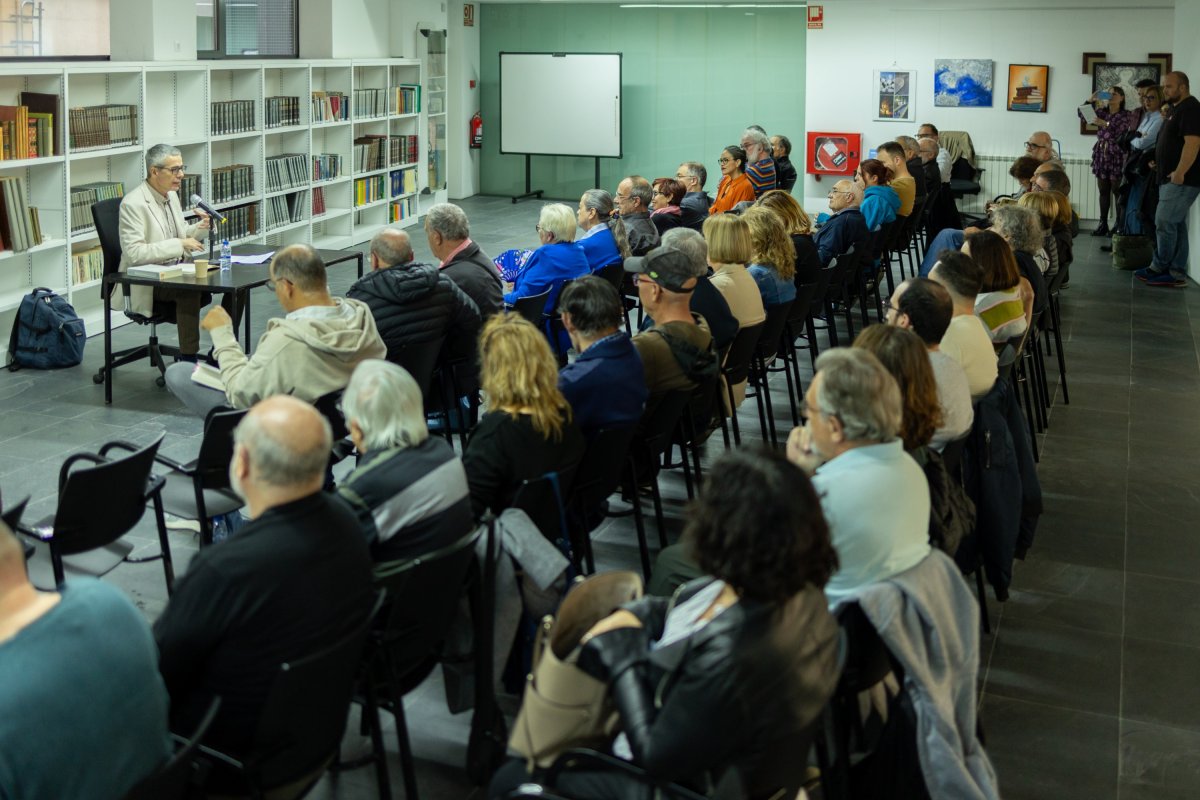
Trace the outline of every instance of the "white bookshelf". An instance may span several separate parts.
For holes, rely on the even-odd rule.
[[[70,230],[70,187],[100,181],[122,181],[127,192],[145,178],[144,153],[149,146],[162,142],[179,146],[189,175],[201,176],[201,195],[222,210],[247,205],[254,206],[257,226],[252,234],[232,241],[280,246],[299,242],[336,250],[361,244],[385,226],[412,227],[436,197],[445,200],[444,186],[430,189],[426,135],[431,126],[426,111],[423,62],[419,59],[229,62],[0,64],[0,105],[17,105],[20,91],[56,94],[62,99],[54,121],[55,152],[53,157],[0,161],[0,176],[20,175],[24,180],[29,205],[37,207],[44,241],[24,252],[0,251],[0,331],[9,331],[22,296],[42,285],[66,296],[86,322],[90,336],[102,331],[99,281],[74,281],[71,255],[99,246],[93,230]],[[136,144],[105,148],[70,149],[66,109],[110,103],[132,105],[137,109]],[[315,117],[310,98],[313,91],[341,92],[351,99],[358,88],[377,88],[391,94],[400,83],[423,86],[420,112],[359,117],[352,106],[349,120],[327,121]],[[353,139],[364,134],[417,136],[418,161],[356,172]],[[212,135],[211,103],[229,100],[254,100],[253,131]],[[308,182],[276,190],[267,190],[265,162],[270,157],[294,153],[307,155]],[[212,190],[212,169],[243,163],[253,167],[252,191],[244,197],[215,202]],[[299,124],[266,126],[264,98],[275,96],[299,97]],[[304,206],[297,218],[265,231],[264,202],[292,196]],[[398,191],[396,201],[411,201],[412,213],[393,221],[392,172],[413,171],[417,191]],[[387,196],[373,202],[355,205],[355,181],[371,174],[382,176]],[[341,174],[326,180],[312,181],[311,156],[330,153],[341,157]],[[324,193],[326,213],[314,216],[311,206],[316,188]],[[126,322],[118,313],[113,324]]]

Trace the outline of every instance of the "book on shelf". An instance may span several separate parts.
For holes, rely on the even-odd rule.
[[[354,114],[357,119],[380,117],[388,115],[388,93],[383,89],[369,89],[356,89],[353,93],[353,108]]]
[[[267,198],[264,202],[264,212],[265,230],[269,232],[274,229],[288,224],[300,222],[304,220],[305,209],[308,204],[307,190],[302,190],[294,193]]]
[[[9,160],[27,158],[29,146],[28,139],[28,109],[24,106],[8,106],[0,105],[0,130],[3,136],[3,148],[2,155],[4,160]]]
[[[183,275],[183,271],[182,266],[177,264],[171,265],[145,264],[147,265],[131,266],[126,269],[129,276],[148,279],[165,280]]]
[[[227,220],[220,226],[220,233],[222,237],[231,240],[241,239],[258,233],[258,203],[249,203],[222,210]]]
[[[255,100],[231,100],[229,101],[216,101],[211,103],[211,129],[212,135],[221,135],[252,131],[256,129],[255,108]]]
[[[341,175],[341,156],[337,154],[332,154],[322,153],[312,157],[313,170],[312,175],[312,181],[318,181],[331,180]]]
[[[27,107],[32,127],[34,119],[38,121],[36,150],[32,148],[30,157],[48,157],[60,152],[54,122],[59,112],[60,96],[56,94],[23,91],[18,94],[18,103]]]
[[[417,190],[417,176],[416,167],[392,171],[390,174],[390,197],[396,197],[402,195],[415,193]]]
[[[390,107],[390,114],[411,114],[420,112],[420,103],[421,87],[417,85],[402,84],[392,88]]]
[[[307,165],[308,156],[306,154],[290,153],[277,156],[268,157],[265,162],[266,174],[266,191],[271,192],[306,185],[309,180]]]
[[[244,164],[235,164],[227,166],[212,168],[211,185],[213,196],[213,202],[221,203],[254,194],[254,183],[253,166]]]
[[[190,199],[194,195],[203,195],[202,183],[200,174],[190,174],[181,177],[181,186],[178,192],[178,196],[181,202],[181,207],[185,208]]]
[[[354,183],[355,205],[359,206],[385,199],[385,193],[386,187],[384,174],[365,178],[356,179]]]
[[[355,162],[354,167],[356,172],[364,172],[381,169],[387,167],[387,158],[386,141],[388,137],[382,134],[369,134],[355,138],[353,142]]]
[[[419,152],[418,136],[414,135],[394,135],[389,138],[388,146],[389,150],[389,165],[398,166],[417,163]]]
[[[314,187],[312,191],[313,192],[312,207],[312,215],[315,217],[324,214],[326,210],[323,187]]]
[[[104,261],[102,247],[94,246],[87,249],[72,253],[72,285],[77,285],[98,280],[103,277]]]
[[[264,123],[266,128],[300,125],[299,96],[272,96],[264,99]]]
[[[312,96],[312,118],[314,122],[326,122],[343,121],[349,119],[349,99],[344,93],[333,91],[313,91]]]
[[[27,203],[24,178],[17,176],[2,176],[0,180],[0,248],[21,252],[41,243],[40,226],[35,225],[37,213],[32,213]]]
[[[30,228],[32,245],[42,244],[43,240],[43,236],[40,226],[40,220],[38,208],[30,205],[27,210]]]
[[[416,197],[408,197],[401,200],[394,201],[389,204],[389,216],[388,221],[390,223],[415,216],[417,212]]]
[[[70,187],[70,229],[72,233],[92,229],[94,225],[91,209],[92,205],[102,200],[123,197],[123,182],[103,181],[79,185]]]
[[[83,150],[109,148],[134,144],[138,141],[137,107],[133,105],[109,104],[105,105],[71,108],[68,112],[68,124],[69,142],[71,150]]]

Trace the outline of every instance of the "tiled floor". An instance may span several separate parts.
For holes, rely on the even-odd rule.
[[[1200,599],[1200,549],[1192,536],[1200,501],[1189,480],[1200,438],[1200,376],[1196,338],[1200,328],[1200,288],[1147,290],[1128,273],[1111,271],[1095,240],[1085,235],[1076,241],[1077,262],[1063,300],[1071,405],[1055,401],[1039,464],[1047,506],[1029,559],[1016,565],[1011,599],[1002,607],[992,601],[993,634],[984,640],[982,709],[988,747],[1008,800],[1186,798],[1200,797]],[[144,443],[164,435],[163,453],[184,459],[196,453],[200,424],[157,386],[148,368],[136,366],[117,371],[114,406],[106,407],[91,377],[102,356],[102,342],[92,339],[83,366],[61,372],[0,374],[0,488],[6,501],[32,496],[28,521],[53,512],[59,467],[66,456],[115,438]],[[432,681],[412,696],[408,715],[424,797],[464,799],[474,791],[462,773],[466,721],[446,714],[439,684]],[[462,204],[473,221],[473,236],[493,255],[509,247],[534,246],[538,203],[511,205],[506,198],[474,198]],[[152,620],[166,601],[158,564],[122,564],[105,578],[125,589]],[[638,556],[628,518],[612,520],[598,532],[596,551],[602,567],[634,567]],[[369,769],[325,779],[315,797],[366,798],[377,796]],[[685,494],[678,475],[666,475],[663,484],[672,539],[678,534]],[[152,522],[145,518],[129,537],[140,555],[158,552]],[[255,337],[277,309],[272,295],[262,290],[254,295]],[[180,573],[196,549],[188,534],[171,533]],[[118,347],[144,341],[144,330],[127,326],[116,333]],[[351,269],[335,267],[330,276],[335,293],[342,293],[352,280]],[[759,429],[750,405],[742,411],[742,430],[751,441]],[[777,420],[789,416],[782,380],[774,393]],[[417,257],[428,260],[428,247],[417,229]],[[393,787],[400,792],[398,761],[392,753]],[[346,752],[364,744],[350,735]]]

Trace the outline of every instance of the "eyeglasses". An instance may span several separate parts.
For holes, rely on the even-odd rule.
[[[653,196],[667,196],[665,193],[659,190],[655,189],[652,193]]]
[[[1043,145],[1032,142],[1028,142],[1024,143],[1027,150],[1047,149],[1050,147],[1047,145]]]
[[[541,225],[540,224],[535,224],[535,231],[540,234],[543,230]]]
[[[678,174],[675,176],[676,180],[685,181],[693,177],[689,175],[682,175]]]
[[[159,166],[155,169],[165,170],[175,175],[183,175],[187,170],[187,165],[181,165],[172,167]]]
[[[734,159],[726,157],[723,157],[718,159],[718,163],[723,164],[728,163],[734,160]]]
[[[627,201],[632,197],[629,195],[623,195],[617,194],[614,199],[619,202],[622,201]]]
[[[827,196],[831,196],[837,194],[853,194],[853,192],[846,190],[838,190],[834,189],[829,192]]]
[[[288,279],[284,278],[271,278],[265,284],[268,289],[272,291],[275,291],[278,283],[285,282],[294,285],[294,283]]]

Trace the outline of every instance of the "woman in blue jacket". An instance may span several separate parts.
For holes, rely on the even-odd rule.
[[[577,242],[584,252],[592,272],[627,258],[631,255],[624,224],[620,217],[611,216],[615,206],[612,196],[604,189],[588,189],[581,197],[577,214],[577,223],[584,233]]]
[[[892,170],[876,159],[868,159],[861,162],[855,176],[855,182],[863,191],[863,200],[860,207],[869,232],[876,232],[884,225],[895,220],[901,203],[898,194],[888,185],[893,177]]]
[[[548,314],[555,308],[558,294],[564,281],[576,278],[589,273],[588,261],[582,248],[573,241],[576,229],[576,218],[569,206],[559,203],[543,206],[536,228],[541,244],[530,256],[517,276],[510,291],[505,293],[504,300],[507,305],[512,305],[522,297],[538,295],[549,289],[545,310]]]

